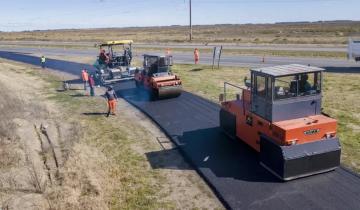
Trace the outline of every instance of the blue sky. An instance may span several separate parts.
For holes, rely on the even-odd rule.
[[[78,28],[117,27],[140,26],[183,25],[187,25],[189,21],[188,14],[188,0],[60,0],[5,0],[1,2],[0,23],[0,31],[13,31],[45,29]],[[193,24],[250,23],[266,23],[300,21],[310,21],[344,19],[351,20],[360,20],[360,0],[192,0],[193,4]]]

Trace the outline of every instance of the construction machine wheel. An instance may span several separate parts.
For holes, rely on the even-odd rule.
[[[153,100],[158,100],[159,99],[159,95],[158,90],[154,89],[151,89],[149,93],[150,97],[150,100],[155,101]]]
[[[157,91],[156,89],[155,93],[158,99],[173,98],[180,96],[182,92],[182,88],[179,84],[178,86],[176,86],[160,87]]]
[[[277,177],[284,181],[286,181],[298,178],[312,175],[322,173],[336,169],[340,164],[341,147],[338,138],[324,139],[321,140],[303,144],[287,146],[279,146],[271,139],[262,135],[260,139],[260,164]]]

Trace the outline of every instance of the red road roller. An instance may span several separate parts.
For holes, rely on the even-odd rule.
[[[182,82],[179,77],[171,72],[171,67],[173,64],[173,59],[171,55],[161,56],[163,55],[144,55],[143,69],[135,71],[135,83],[138,88],[142,87],[150,91],[151,95],[156,99],[171,98],[177,97],[181,95],[182,89]]]

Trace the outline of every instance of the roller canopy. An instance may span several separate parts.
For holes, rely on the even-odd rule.
[[[101,47],[103,46],[107,46],[120,45],[132,44],[133,42],[133,40],[120,40],[116,41],[108,41],[97,45]]]

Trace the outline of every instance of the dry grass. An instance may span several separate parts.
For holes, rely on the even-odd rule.
[[[355,34],[360,32],[360,22],[326,22],[324,23],[310,23],[298,24],[294,23],[284,24],[257,24],[235,25],[222,25],[194,26],[194,42],[213,43],[263,43],[286,44],[292,43],[295,44],[345,44],[349,35]],[[75,30],[77,29],[65,30],[33,31],[19,32],[0,33],[0,40],[11,40],[16,41],[27,40],[50,41],[82,41],[95,42],[118,39],[132,39],[138,42],[187,42],[188,38],[188,27],[184,26],[171,26],[167,27],[158,27],[126,28],[97,29]]]
[[[348,167],[360,173],[360,101],[359,95],[360,91],[360,74],[353,74],[325,73],[325,79],[323,95],[323,106],[325,113],[327,113],[338,120],[338,134],[341,140],[342,146],[342,163]],[[249,79],[248,69],[244,68],[228,67],[223,67],[219,69],[212,70],[210,66],[194,65],[176,65],[173,70],[177,74],[181,77],[185,90],[196,93],[217,103],[218,101],[218,95],[223,92],[223,82],[227,81],[242,86],[246,75]]]
[[[41,209],[48,207],[48,203],[45,198],[40,195],[45,193],[45,186],[47,183],[47,179],[41,163],[41,158],[38,154],[37,149],[38,142],[33,127],[37,120],[45,120],[49,116],[46,108],[41,104],[36,103],[40,92],[30,92],[43,83],[34,84],[34,79],[22,80],[21,74],[26,74],[26,69],[11,64],[3,63],[1,59],[0,65],[2,70],[0,77],[0,112],[2,117],[0,119],[0,143],[1,147],[0,152],[1,163],[0,170],[0,191],[5,193],[0,197],[0,201],[4,208],[33,209],[38,207]],[[28,200],[24,200],[25,195]]]
[[[32,144],[16,144],[12,141],[0,142],[0,156],[3,167],[0,167],[0,201],[4,207],[16,207],[20,209],[45,209],[51,207],[51,209],[188,209],[193,208],[222,209],[222,206],[199,176],[193,170],[186,170],[152,169],[146,157],[146,152],[155,152],[162,149],[154,138],[163,135],[161,131],[134,108],[123,101],[121,107],[129,112],[116,117],[106,118],[100,114],[96,114],[105,110],[106,106],[102,97],[81,97],[84,91],[70,90],[65,92],[57,91],[63,82],[59,78],[68,78],[63,74],[54,74],[27,67],[13,65],[14,69],[7,69],[8,78],[15,78],[22,82],[22,90],[20,95],[28,95],[40,105],[44,103],[51,107],[51,111],[44,115],[32,115],[31,110],[34,104],[29,107],[29,120],[16,120],[18,140],[24,139],[24,134],[28,133],[28,141]],[[12,170],[23,166],[27,174],[23,179],[28,179],[25,190],[20,191],[13,186],[18,186],[19,176],[3,181],[2,170]],[[35,116],[46,122],[46,133],[36,122],[35,130],[31,116]],[[34,83],[34,79],[41,84],[35,89],[30,89],[28,80]],[[5,190],[3,183],[12,183],[10,192]],[[55,167],[53,155],[61,150],[55,161],[59,163],[59,167]],[[186,164],[178,153],[176,161]],[[11,100],[6,95],[0,93],[12,104],[16,102]],[[32,196],[29,202],[24,202],[24,197]],[[12,148],[19,147],[19,154]],[[19,117],[25,116],[24,112],[20,112]],[[12,93],[13,88],[9,88],[7,92]],[[34,107],[40,113],[45,111]],[[29,91],[39,93],[30,95]],[[52,148],[48,138],[54,144]],[[4,129],[9,128],[4,123]],[[22,106],[28,104],[18,103]],[[14,151],[9,153],[4,151]]]
[[[0,139],[5,138],[11,138],[13,134],[13,130],[15,129],[15,124],[10,120],[12,119],[16,117],[16,116],[22,108],[20,105],[20,101],[15,98],[10,98],[9,95],[10,92],[9,89],[0,84],[0,117],[1,115],[0,122]]]

